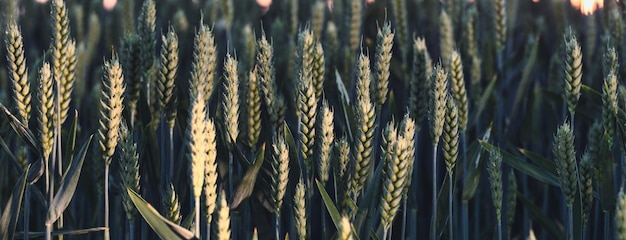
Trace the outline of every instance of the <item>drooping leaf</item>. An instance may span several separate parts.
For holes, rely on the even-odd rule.
[[[342,108],[343,116],[346,125],[345,130],[348,134],[348,139],[352,142],[354,137],[353,132],[354,132],[352,127],[355,126],[354,121],[354,113],[353,113],[348,92],[338,71],[335,70],[336,81],[338,90],[340,96],[340,100]]]
[[[69,204],[75,192],[86,155],[88,149],[92,139],[94,135],[91,135],[88,140],[84,143],[79,152],[77,161],[73,161],[66,173],[65,173],[60,187],[49,206],[48,211],[47,217],[45,223],[46,226],[49,226],[55,222],[63,213]]]
[[[328,211],[329,214],[336,228],[336,229],[340,229],[341,215],[332,200],[328,193],[326,191],[323,185],[316,179],[315,181],[325,206]],[[356,239],[358,239],[358,237],[354,228],[353,226],[351,230]]]
[[[144,219],[148,224],[155,232],[161,239],[175,240],[190,239],[196,239],[192,232],[166,219],[158,213],[158,212],[152,205],[148,203],[140,196],[132,190],[130,188],[126,188],[127,191],[131,200],[137,209]]]
[[[9,123],[12,128],[20,139],[26,143],[34,152],[38,154],[38,156],[43,156],[42,151],[40,145],[36,139],[34,134],[15,117],[4,105],[0,103],[0,107],[8,118],[10,120]]]
[[[68,153],[67,156],[66,160],[64,162],[70,163],[73,161],[74,157],[74,153],[76,145],[76,138],[78,130],[78,113],[75,109],[74,114],[74,116],[71,127],[69,138],[66,143],[66,149],[65,153]]]
[[[525,149],[519,148],[518,150],[532,162],[537,165],[541,168],[546,170],[550,172],[554,175],[557,176],[556,166],[554,162],[547,159],[543,157],[538,154],[531,151]]]
[[[251,195],[254,189],[258,174],[260,170],[264,160],[265,148],[265,144],[263,144],[257,153],[255,163],[250,167],[249,167],[235,191],[233,197],[232,201],[230,205],[232,210],[238,207],[240,203]]]
[[[462,200],[468,200],[472,199],[475,194],[479,184],[481,174],[484,169],[484,161],[481,161],[482,152],[480,149],[476,151],[476,155],[471,162],[466,163],[467,165],[467,171],[464,175],[463,184],[462,196]],[[490,127],[484,132],[482,139],[482,141],[487,142],[490,138],[492,126],[490,123]]]
[[[0,240],[10,240],[14,238],[16,228],[20,213],[21,205],[25,190],[26,186],[27,178],[30,166],[28,166],[24,171],[20,179],[16,184],[10,197],[0,219]]]
[[[50,234],[53,236],[57,236],[78,235],[87,234],[89,233],[103,231],[107,228],[104,227],[96,227],[92,228],[85,229],[71,230],[66,230],[54,231]],[[43,237],[45,236],[45,232],[29,232],[29,234],[28,234],[30,238],[38,238]],[[23,239],[23,232],[18,232],[18,235],[15,236],[15,239]]]
[[[503,161],[512,167],[534,178],[539,181],[555,186],[559,187],[560,185],[557,177],[554,173],[530,163],[522,159],[507,152],[499,150],[503,157]],[[486,142],[479,140],[479,142],[483,147],[489,151],[495,151],[500,149]]]

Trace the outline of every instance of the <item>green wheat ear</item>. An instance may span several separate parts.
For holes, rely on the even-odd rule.
[[[164,190],[162,198],[162,206],[164,213],[164,217],[169,220],[179,225],[182,220],[182,216],[180,212],[180,208],[179,197],[175,190],[173,185],[171,184]]]
[[[227,54],[224,66],[224,92],[222,98],[223,118],[225,122],[228,143],[232,146],[235,144],[239,134],[239,79],[237,69],[238,61],[229,54]]]
[[[120,144],[119,144],[121,152],[120,157],[120,173],[123,187],[128,188],[138,193],[140,189],[139,156],[137,152],[137,144],[134,142],[132,133],[124,121],[120,126]],[[137,211],[129,196],[127,191],[122,191],[123,206],[129,221],[133,223]]]
[[[170,26],[166,35],[162,36],[162,40],[163,44],[160,53],[160,65],[157,84],[157,101],[159,112],[163,116],[165,121],[169,124],[170,129],[174,127],[174,125],[176,114],[176,106],[175,85],[178,69],[179,60],[178,51],[178,38],[172,26]]]
[[[593,164],[589,151],[586,151],[583,155],[579,164],[579,172],[580,188],[580,192],[582,196],[583,210],[583,224],[587,223],[589,219],[593,205],[594,196],[593,195],[593,179],[595,170]]]
[[[450,63],[452,52],[455,48],[454,37],[454,29],[453,24],[448,12],[443,8],[440,15],[440,22],[439,26],[440,40],[439,42],[441,51],[441,61],[445,69],[450,69]]]
[[[578,174],[576,158],[576,153],[574,147],[574,135],[569,123],[566,122],[558,128],[557,132],[554,139],[553,152],[555,159],[556,166],[562,190],[565,195],[566,203],[568,208],[572,208],[578,187]]]
[[[129,122],[131,126],[134,125],[134,119],[137,112],[137,106],[140,96],[143,80],[141,71],[140,52],[140,39],[138,35],[132,34],[125,37],[122,43],[120,60],[123,66],[124,72],[124,78],[126,82],[127,90],[125,95],[126,105],[133,121]]]
[[[616,206],[616,214],[615,218],[617,235],[618,239],[622,240],[626,240],[626,195],[625,195],[623,190],[622,189],[619,193],[617,200]]]
[[[206,25],[202,24],[195,35],[194,42],[194,47],[192,69],[190,84],[192,92],[195,91],[201,91],[205,102],[207,102],[211,96],[214,88],[217,51],[216,49],[214,36],[210,28]]]
[[[375,82],[372,95],[377,106],[379,108],[383,105],[387,98],[390,72],[389,70],[392,56],[392,51],[394,36],[395,35],[391,28],[390,22],[385,22],[382,29],[378,29],[377,36],[377,43],[375,59]]]
[[[21,123],[28,127],[31,108],[31,99],[30,84],[28,80],[28,67],[27,69],[25,54],[23,46],[23,40],[21,32],[16,23],[12,23],[7,26],[7,30],[5,42],[6,42],[7,58],[9,74],[13,89],[13,98],[17,108]]]
[[[244,132],[240,137],[243,138],[243,143],[252,148],[257,144],[262,130],[261,119],[261,91],[259,85],[260,84],[258,72],[258,68],[254,67],[248,74],[248,76],[245,80],[244,87],[245,105],[245,128],[243,128]]]
[[[453,50],[451,58],[450,71],[450,90],[455,101],[458,109],[458,116],[459,128],[461,132],[465,132],[467,128],[468,116],[468,100],[467,93],[465,85],[465,80],[463,70],[463,66],[461,56],[459,52],[455,50]]]
[[[565,84],[565,98],[567,102],[568,109],[570,114],[573,118],[578,100],[581,94],[580,92],[582,84],[582,51],[577,39],[571,29],[569,29],[568,33],[565,34],[565,55],[564,62]]]
[[[501,223],[501,212],[503,201],[502,176],[501,166],[502,162],[502,154],[498,151],[492,151],[490,154],[490,160],[487,167],[490,183],[492,199],[494,206],[496,210],[497,221]]]
[[[428,116],[429,102],[429,94],[431,82],[430,78],[432,74],[432,62],[426,46],[426,42],[424,38],[415,38],[413,42],[413,62],[411,82],[409,110],[411,115],[416,121],[418,123],[422,122],[424,118]]]
[[[446,111],[442,137],[443,141],[443,145],[442,145],[444,160],[445,158],[446,169],[449,175],[452,176],[455,168],[458,155],[459,139],[459,111],[454,99],[449,95],[446,98]]]

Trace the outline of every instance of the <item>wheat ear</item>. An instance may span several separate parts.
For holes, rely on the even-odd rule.
[[[157,102],[159,111],[163,116],[170,128],[174,128],[174,122],[176,114],[176,106],[175,85],[179,61],[178,52],[178,38],[172,26],[170,26],[166,35],[162,36],[162,40],[163,44],[160,53],[160,65],[157,84]]]
[[[217,207],[217,217],[216,226],[217,224],[216,232],[216,236],[218,240],[227,240],[231,239],[230,220],[231,222],[230,215],[230,209],[228,205],[224,191],[222,190],[219,196]]]
[[[567,106],[573,122],[576,105],[581,94],[580,91],[582,84],[582,51],[577,39],[571,29],[569,29],[568,33],[565,34],[565,55],[564,62],[565,84],[565,98],[567,102]]]
[[[502,156],[500,152],[496,150],[490,153],[490,159],[487,168],[490,184],[491,193],[492,199],[496,213],[497,222],[498,226],[498,239],[502,239],[501,223],[502,223],[501,211],[503,202],[502,174]]]
[[[376,118],[375,109],[370,97],[370,87],[371,81],[370,76],[369,59],[362,53],[357,61],[357,102],[355,108],[357,119],[357,134],[356,143],[354,151],[354,168],[353,183],[351,187],[352,193],[355,198],[361,190],[371,174],[373,153],[373,144]]]
[[[189,111],[189,115],[187,128],[185,136],[185,140],[188,148],[189,174],[190,187],[194,201],[196,222],[195,223],[196,228],[195,231],[196,237],[199,237],[200,229],[200,196],[202,192],[205,176],[205,165],[208,160],[209,146],[207,139],[206,114],[206,104],[201,93],[192,97],[192,102]]]
[[[334,114],[333,109],[329,106],[327,101],[324,101],[321,106],[317,126],[318,131],[316,143],[317,143],[317,158],[316,158],[318,165],[318,176],[321,182],[324,184],[329,180],[330,170],[330,164],[332,153],[332,148],[334,140]]]
[[[280,112],[280,102],[282,98],[279,94],[278,86],[275,79],[274,58],[273,47],[266,37],[265,32],[262,32],[261,38],[258,42],[257,64],[259,69],[259,77],[261,85],[261,89],[263,93],[263,97],[270,120],[276,129],[282,122],[282,118]]]
[[[212,94],[215,83],[215,74],[217,50],[216,49],[214,36],[210,28],[206,25],[202,24],[195,35],[194,42],[194,48],[192,70],[190,84],[192,91],[201,91],[204,98],[204,102],[207,102]]]
[[[604,132],[607,137],[610,149],[613,145],[613,138],[615,134],[616,126],[615,127],[616,116],[619,110],[618,103],[618,95],[617,91],[618,87],[617,75],[610,73],[605,78],[603,83],[602,106],[602,115]]]
[[[410,89],[409,111],[418,124],[428,115],[429,103],[429,94],[431,82],[430,78],[432,74],[432,62],[427,49],[425,39],[423,38],[415,38],[413,42],[413,61],[411,82],[412,82]]]
[[[352,227],[348,216],[342,216],[339,226],[339,228],[337,231],[337,235],[336,240],[351,240],[353,239],[352,234]]]
[[[204,183],[203,188],[204,200],[203,204],[204,206],[206,222],[208,227],[210,227],[213,212],[215,211],[217,198],[217,185],[218,177],[216,155],[217,157],[216,132],[214,121],[210,119],[205,121],[206,127],[206,144],[207,156],[204,169]]]
[[[582,212],[582,218],[584,229],[588,228],[585,226],[589,219],[593,205],[594,196],[593,195],[593,178],[595,170],[593,164],[589,151],[586,151],[581,158],[581,160],[579,163],[579,171],[580,189],[580,193],[582,197],[582,205],[583,203]]]
[[[179,225],[182,220],[182,217],[180,212],[180,208],[179,197],[174,188],[173,184],[170,183],[165,189],[163,193],[162,200],[161,204],[163,209],[164,217],[169,220]]]
[[[120,176],[122,183],[124,189],[130,189],[135,192],[139,192],[140,188],[139,160],[139,156],[137,152],[137,144],[134,142],[132,133],[124,121],[120,125],[120,142],[119,146],[121,151],[120,158]],[[137,210],[131,200],[127,191],[122,191],[122,202],[129,224],[129,228],[132,234],[134,227],[134,219],[137,213]]]
[[[130,123],[131,127],[134,126],[134,122],[137,112],[137,106],[140,96],[143,80],[141,71],[140,50],[140,40],[139,36],[135,34],[132,34],[125,37],[122,43],[122,52],[120,58],[124,71],[124,77],[127,87],[125,96],[126,104],[130,117]]]
[[[508,183],[509,185],[507,199],[507,228],[508,232],[507,233],[508,238],[510,238],[512,231],[513,224],[515,220],[517,201],[518,186],[516,176],[514,171],[511,171],[509,175],[508,176]]]
[[[54,106],[54,101],[55,97],[53,93],[53,83],[51,69],[50,65],[45,61],[39,72],[39,80],[37,94],[37,118],[38,132],[44,159],[48,159],[52,151],[54,140],[54,115],[55,111]]]
[[[142,74],[143,81],[145,84],[145,94],[148,105],[152,106],[152,103],[155,102],[153,90],[154,86],[153,73],[153,68],[155,60],[155,48],[156,41],[155,37],[156,17],[156,8],[154,0],[144,0],[138,20],[137,30],[140,40],[139,48],[141,65],[140,66],[140,71]]]
[[[307,239],[307,227],[306,204],[306,192],[305,185],[301,177],[296,187],[293,202],[294,200],[294,210],[295,226],[297,233],[298,239]]]
[[[450,72],[450,90],[455,101],[456,105],[458,109],[458,114],[459,128],[461,132],[465,132],[467,128],[468,116],[468,100],[463,69],[463,65],[460,53],[454,49],[451,57]]]
[[[373,90],[373,94],[374,101],[379,109],[383,105],[387,98],[389,81],[390,72],[389,70],[391,62],[393,42],[395,34],[391,29],[391,22],[385,22],[382,28],[379,28],[377,32],[377,42],[375,60],[375,86]]]
[[[452,53],[455,47],[454,36],[454,29],[452,21],[448,12],[443,8],[439,17],[439,26],[440,42],[439,40],[441,55],[441,61],[445,69],[450,69],[450,64]]]
[[[565,195],[565,199],[568,210],[568,236],[573,238],[573,205],[578,187],[579,182],[576,158],[576,153],[574,147],[574,135],[569,123],[567,122],[558,128],[554,141],[553,150],[558,175],[562,190]]]
[[[384,232],[383,236],[386,238],[388,231],[399,208],[402,201],[402,195],[407,177],[409,166],[408,162],[413,159],[408,159],[408,150],[412,144],[404,138],[398,138],[397,133],[397,129],[393,126],[391,121],[384,132],[385,143],[387,146],[388,151],[385,151],[384,158],[385,165],[383,173],[383,193],[381,196],[381,224],[383,227]]]
[[[227,54],[224,66],[224,89],[222,105],[226,129],[228,142],[231,146],[235,144],[239,134],[239,79],[237,69],[238,61],[229,54]]]
[[[615,219],[616,229],[617,239],[624,240],[626,240],[626,195],[623,190],[621,190],[618,195],[616,202],[616,206]]]
[[[244,84],[245,97],[245,124],[244,133],[240,136],[243,138],[243,142],[249,147],[255,147],[259,139],[262,128],[261,123],[261,91],[259,85],[259,81],[258,68],[254,67],[249,73]]]
[[[5,39],[7,54],[8,70],[9,70],[8,74],[11,81],[14,95],[13,98],[20,118],[20,122],[26,126],[28,126],[31,108],[31,99],[30,84],[28,80],[28,71],[23,44],[23,40],[21,32],[16,23],[12,23],[7,25],[6,39]]]
[[[74,41],[69,39],[70,35],[69,30],[69,18],[67,8],[63,0],[53,0],[51,5],[52,9],[52,27],[53,31],[52,50],[52,69],[54,80],[58,83],[58,87],[57,91],[59,96],[60,118],[61,123],[63,123],[67,117],[74,81],[74,77],[76,65],[76,45]]]

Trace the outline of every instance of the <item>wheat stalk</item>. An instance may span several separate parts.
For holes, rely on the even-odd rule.
[[[8,74],[12,84],[14,94],[13,98],[20,118],[20,122],[26,126],[28,126],[29,119],[31,108],[31,101],[30,84],[28,80],[28,71],[23,44],[23,38],[21,32],[16,23],[12,23],[7,25],[6,39],[5,39],[7,54],[8,70],[9,70]]]
[[[389,70],[391,62],[392,54],[393,40],[395,35],[391,28],[390,22],[385,22],[382,28],[379,28],[377,32],[377,42],[375,58],[375,86],[373,90],[373,97],[378,109],[383,105],[387,98],[389,81],[390,72]]]
[[[515,218],[517,204],[517,200],[518,186],[516,176],[514,171],[511,171],[508,176],[508,180],[509,188],[508,186],[507,205],[507,229],[508,231],[506,236],[510,239],[513,229],[512,229]]]

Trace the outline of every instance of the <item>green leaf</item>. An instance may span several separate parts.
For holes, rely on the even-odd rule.
[[[19,137],[35,152],[42,157],[43,153],[34,134],[15,117],[4,105],[0,103],[0,108],[4,111],[5,115],[10,119],[9,123],[12,128]]]
[[[252,193],[254,189],[257,177],[258,174],[264,160],[265,144],[263,144],[258,152],[257,151],[256,159],[253,165],[247,170],[240,183],[237,187],[233,196],[232,201],[230,205],[232,210],[233,209],[237,208],[241,202],[249,197]]]
[[[130,198],[137,209],[144,219],[161,239],[175,240],[182,239],[197,239],[194,237],[194,233],[166,219],[158,213],[158,212],[152,205],[148,203],[140,196],[129,188],[125,188],[128,192]]]
[[[536,164],[541,168],[546,170],[550,172],[555,176],[557,176],[557,172],[555,163],[543,157],[538,154],[525,149],[519,148],[518,151],[528,158],[530,161]]]
[[[71,165],[67,171],[64,175],[61,185],[55,196],[49,206],[48,211],[47,217],[45,223],[46,227],[52,225],[63,213],[69,204],[75,192],[81,172],[85,157],[91,141],[94,135],[91,135],[87,141],[83,145],[80,150],[78,154],[78,161],[73,161]]]
[[[74,153],[76,145],[76,139],[78,128],[78,113],[75,109],[74,114],[74,116],[71,129],[70,131],[69,138],[66,143],[66,149],[65,153],[69,153],[67,155],[66,163],[71,163],[74,159]]]
[[[555,186],[560,187],[560,184],[557,177],[554,173],[542,168],[529,163],[522,159],[518,157],[504,151],[500,150],[503,157],[503,161],[512,167],[534,178],[539,181]],[[498,150],[500,149],[484,141],[478,140],[481,145],[490,152]]]
[[[87,234],[92,232],[96,232],[103,231],[107,228],[104,227],[96,227],[92,228],[85,229],[71,230],[66,230],[54,231],[50,234],[53,236],[80,235],[85,234]],[[43,237],[45,236],[45,232],[29,232],[29,234],[28,234],[30,238],[36,238]],[[17,239],[23,239],[23,232],[18,232],[18,235],[14,238]]]
[[[614,163],[614,159],[609,148],[608,143],[608,139],[605,133],[602,143],[600,147],[600,151],[598,165],[598,176],[602,176],[596,178],[598,182],[598,188],[600,204],[603,211],[609,212],[613,212],[615,209],[615,202],[616,196],[615,196],[613,168]]]
[[[336,229],[340,229],[341,215],[332,200],[328,193],[326,191],[323,185],[316,179],[315,181],[323,201],[333,222],[335,225]],[[359,239],[353,226],[351,230],[355,239]]]
[[[522,194],[518,192],[517,196],[520,201],[524,204],[526,208],[530,213],[535,222],[541,226],[546,230],[546,232],[552,236],[551,239],[559,239],[557,240],[565,239],[562,229],[557,226],[555,221],[551,219],[543,213],[543,211],[536,206],[532,201]]]
[[[467,171],[464,175],[463,183],[462,200],[467,200],[472,199],[475,194],[478,187],[480,181],[480,177],[484,168],[484,161],[481,161],[482,151],[477,149],[475,158],[474,156],[474,161],[466,163],[467,165]],[[482,139],[485,142],[489,141],[492,128],[491,123],[489,127],[484,133]]]
[[[18,220],[19,218],[22,200],[26,187],[27,178],[30,166],[28,166],[20,178],[20,181],[16,184],[4,210],[0,219],[0,240],[8,240],[13,239]]]
[[[602,94],[599,92],[588,86],[584,84],[582,84],[581,89],[590,94],[590,97],[595,101],[593,102],[600,103],[601,105],[602,101]]]
[[[340,96],[340,100],[342,108],[343,115],[346,126],[345,125],[345,130],[348,134],[348,138],[351,143],[354,139],[352,127],[356,125],[353,123],[354,117],[354,112],[353,114],[348,92],[338,71],[336,69],[335,71],[337,88]]]

